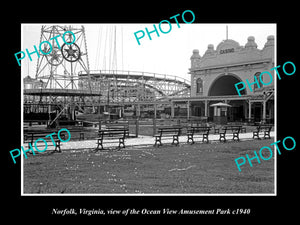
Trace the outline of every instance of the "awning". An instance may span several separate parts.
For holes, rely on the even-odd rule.
[[[216,103],[209,106],[211,107],[232,107],[232,106],[226,103],[220,102],[218,103]]]

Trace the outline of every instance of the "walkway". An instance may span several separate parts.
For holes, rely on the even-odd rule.
[[[84,140],[80,141],[76,140],[78,141],[71,141],[63,143],[61,143],[61,147],[62,151],[67,150],[93,149],[95,149],[97,145],[95,140]],[[145,146],[152,147],[154,144],[154,137],[150,136],[143,136],[141,135],[137,138],[129,138],[125,140],[125,143],[126,147],[135,146]],[[104,140],[104,148],[115,147],[119,146],[118,145],[118,140],[114,139],[115,140]],[[249,133],[251,132],[247,133],[240,133],[240,137],[239,135],[241,141],[249,140],[253,140],[252,135],[253,137],[253,132]],[[210,134],[209,137],[209,141],[211,142],[215,142],[215,141],[219,142],[219,134]],[[186,144],[187,142],[187,136],[185,135],[179,137],[180,144]],[[196,135],[196,139],[194,136],[195,144],[201,143],[202,137]],[[164,144],[170,144],[172,143],[172,139],[171,137],[169,138],[164,140],[163,138],[162,142]],[[276,132],[272,131],[271,130],[270,135],[273,138]],[[48,150],[54,150],[54,146],[48,146]],[[231,140],[231,136],[228,135],[228,140],[232,141]],[[110,142],[114,142],[115,143],[110,143]],[[28,145],[24,145],[22,146],[26,146]]]

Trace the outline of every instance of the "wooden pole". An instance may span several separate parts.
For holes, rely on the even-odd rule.
[[[155,117],[154,119],[153,117],[153,137],[155,135],[156,131],[156,122],[157,122]]]
[[[136,124],[136,134],[135,134],[137,138],[139,134],[139,117],[136,117],[135,126]]]
[[[153,137],[155,135],[156,131],[156,126],[157,112],[157,104],[156,103],[152,104],[154,105],[154,110],[153,125]]]

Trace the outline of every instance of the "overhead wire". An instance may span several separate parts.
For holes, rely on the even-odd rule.
[[[100,61],[99,63],[100,60],[101,46],[102,40],[101,42],[102,32],[102,26],[99,26],[98,33],[98,40],[96,52],[95,63],[95,69],[98,70],[100,65]]]
[[[99,69],[112,71],[113,70],[118,70],[118,61],[120,62],[122,71],[124,66],[123,43],[123,27],[121,27],[121,31],[119,31],[120,36],[118,36],[118,32],[117,27],[115,24],[114,26],[108,25],[103,25],[105,26],[100,26],[98,33],[98,40],[96,52],[95,68],[99,71]],[[120,43],[121,54],[118,59],[118,44],[118,40]],[[102,65],[100,65],[100,64],[102,60]]]

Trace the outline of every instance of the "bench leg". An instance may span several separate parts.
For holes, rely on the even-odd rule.
[[[105,149],[103,147],[103,139],[97,139],[97,148],[96,146],[95,151],[101,150]],[[100,147],[102,148],[99,148]]]
[[[34,142],[28,142],[28,149],[32,149],[31,148],[33,149],[33,145],[32,147],[33,143]],[[34,151],[29,151],[30,154],[34,154]]]
[[[173,135],[173,139],[172,146],[174,144],[177,146],[179,143],[179,136],[177,135]],[[177,143],[175,143],[175,142],[176,142]]]
[[[239,133],[233,133],[233,141],[236,141],[234,140],[239,141]]]
[[[253,138],[254,140],[256,136],[259,140],[260,139],[259,134],[259,132],[258,131],[254,131],[253,134]]]
[[[125,138],[119,138],[119,150],[121,147],[122,144],[122,148],[125,148]]]
[[[191,144],[194,144],[195,143],[193,139],[193,134],[187,134],[187,139],[188,137],[187,142],[188,144],[191,139]]]
[[[203,137],[202,142],[206,141],[206,143],[209,143],[208,136],[208,134],[203,134]]]
[[[154,147],[158,146],[156,147],[158,147],[162,145],[161,140],[161,136],[156,136],[155,138],[155,142]],[[159,143],[159,144],[158,145],[158,143]]]
[[[264,138],[270,138],[268,139],[272,138],[270,136],[270,132],[268,131],[264,131]]]
[[[56,144],[54,152],[55,150],[56,152],[58,147],[58,152],[61,153],[60,142],[60,140],[56,140]]]
[[[223,142],[221,141],[226,142],[225,133],[220,133],[220,136],[219,141],[221,142]]]

